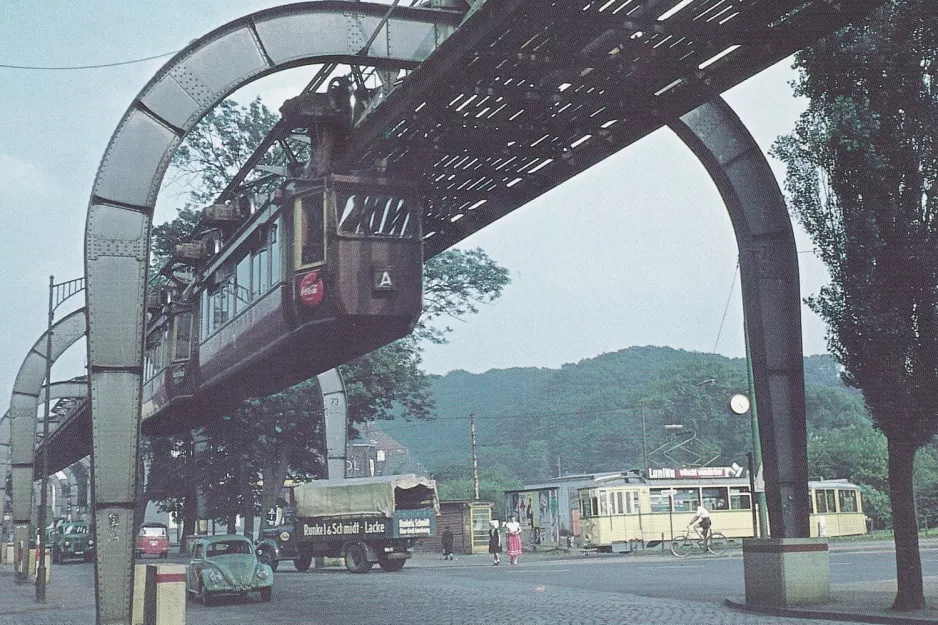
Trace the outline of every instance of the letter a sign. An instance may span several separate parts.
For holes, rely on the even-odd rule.
[[[391,271],[386,269],[376,269],[374,272],[374,286],[375,290],[384,291],[390,291],[394,290],[394,282],[392,278]]]

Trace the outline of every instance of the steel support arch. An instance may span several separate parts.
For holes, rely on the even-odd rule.
[[[171,59],[141,91],[125,113],[110,140],[95,180],[86,223],[85,256],[88,311],[88,359],[90,371],[93,448],[92,475],[95,498],[97,624],[130,625],[133,583],[133,515],[139,431],[146,283],[151,218],[159,187],[173,153],[188,132],[215,105],[238,88],[261,77],[296,66],[333,61],[392,68],[417,67],[461,22],[459,12],[399,7],[390,13],[387,5],[329,0],[290,5],[255,13],[232,22],[195,41]],[[361,53],[369,40],[367,55]]]
[[[10,406],[10,455],[12,470],[12,515],[17,553],[21,553],[21,547],[28,544],[32,534],[31,527],[33,513],[33,490],[36,437],[37,412],[46,374],[46,358],[47,332],[44,332],[28,353],[21,366],[13,387]],[[81,308],[64,317],[52,326],[52,350],[50,356],[53,362],[72,345],[85,335],[86,325],[85,309]],[[26,573],[21,562],[16,562],[17,581],[25,581]]]
[[[760,435],[762,446],[770,529],[773,538],[810,537],[803,356],[798,261],[793,229],[784,199],[764,154],[734,111],[720,96],[668,124],[700,160],[717,186],[731,218],[738,246],[744,311],[750,344],[755,394],[758,399]]]
[[[12,445],[11,441],[10,420],[10,410],[0,417],[0,478],[4,484],[10,469],[10,450]],[[87,398],[88,382],[79,382],[71,380],[53,383],[51,387],[51,400],[73,398]],[[48,386],[43,385],[38,398],[38,403],[44,403]],[[0,526],[2,530],[0,536],[4,537],[8,536],[9,529],[6,521],[1,521]],[[6,488],[0,488],[4,493]]]

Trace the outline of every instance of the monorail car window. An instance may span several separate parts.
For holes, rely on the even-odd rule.
[[[271,282],[270,286],[275,286],[285,279],[282,274],[282,244],[280,236],[280,219],[277,219],[271,227],[268,234],[269,244],[269,257]]]
[[[416,220],[412,214],[412,201],[407,198],[376,194],[350,193],[337,193],[337,217],[339,233],[344,235],[373,236],[397,238],[413,238],[417,236]]]
[[[319,265],[325,262],[326,249],[325,230],[325,206],[322,194],[317,193],[298,198],[295,203],[295,232],[296,268]]]
[[[235,313],[245,310],[251,301],[251,253],[245,253],[243,257],[238,260],[235,273]]]
[[[188,360],[190,356],[191,344],[192,316],[192,312],[183,312],[176,315],[173,322],[175,333],[173,361],[179,361]]]

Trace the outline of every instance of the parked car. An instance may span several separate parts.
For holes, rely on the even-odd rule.
[[[188,593],[203,601],[205,605],[212,605],[221,595],[237,595],[244,596],[253,591],[259,591],[261,601],[271,601],[273,584],[273,571],[270,566],[257,560],[252,542],[244,536],[232,535],[217,535],[199,538],[193,543],[191,559],[186,572],[186,588]]]
[[[161,559],[168,558],[169,549],[168,528],[165,524],[159,523],[145,523],[141,528],[136,539],[135,551],[138,558],[147,555],[154,555]]]
[[[89,563],[94,557],[94,542],[90,526],[86,521],[74,521],[57,523],[52,530],[48,541],[51,548],[51,556],[54,563],[60,564],[69,560],[80,559]]]

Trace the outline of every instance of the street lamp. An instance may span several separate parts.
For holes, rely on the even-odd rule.
[[[43,443],[40,500],[37,518],[39,533],[37,544],[36,590],[35,599],[37,603],[46,603],[45,530],[46,522],[46,509],[48,502],[48,467],[51,383],[53,321],[55,310],[68,298],[85,289],[85,278],[79,278],[56,284],[53,276],[49,276],[48,325],[46,336],[45,376],[46,380],[43,425]]]

